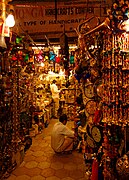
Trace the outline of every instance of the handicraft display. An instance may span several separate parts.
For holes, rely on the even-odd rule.
[[[129,122],[129,47],[128,22],[128,17],[129,1],[122,1],[117,1],[112,5],[111,9],[107,10],[107,17],[104,21],[91,30],[87,23],[92,19],[92,17],[82,23],[78,28],[79,47],[80,52],[78,52],[75,62],[78,62],[75,68],[75,76],[78,81],[78,83],[83,84],[83,90],[85,102],[85,109],[89,118],[88,124],[90,128],[86,128],[84,137],[85,143],[84,142],[85,149],[84,158],[87,166],[87,158],[90,153],[90,162],[93,162],[92,171],[86,171],[86,175],[88,174],[91,180],[94,174],[91,175],[92,172],[96,172],[96,179],[104,178],[105,179],[112,180],[117,178],[118,174],[122,177],[121,175],[124,174],[127,179],[128,175],[128,160],[127,156],[122,155],[127,153],[127,147],[126,128]],[[96,161],[100,165],[95,167],[99,170],[94,171],[94,164]],[[123,156],[123,158],[118,159],[119,156]],[[81,27],[83,27],[83,32],[82,34]],[[102,178],[98,177],[101,173],[101,177]],[[98,176],[98,172],[102,172],[99,174]],[[122,166],[122,169],[119,167]],[[127,168],[127,171],[124,170]],[[84,24],[86,28],[84,28]]]

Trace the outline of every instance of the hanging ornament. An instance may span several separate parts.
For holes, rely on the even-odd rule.
[[[20,37],[16,37],[16,44],[20,44],[22,40],[22,38]]]
[[[70,58],[70,64],[74,64],[74,56],[71,55]]]
[[[49,55],[51,61],[55,61],[56,55],[52,50],[51,52],[50,50]]]
[[[13,61],[16,61],[17,59],[17,57],[13,55],[12,58]]]
[[[43,62],[44,58],[43,60],[43,54],[42,50],[38,51],[40,50],[36,51],[35,57],[36,59],[36,61],[41,62]],[[32,58],[33,53],[29,55],[31,55]]]
[[[40,53],[37,58],[38,61],[42,61],[43,59],[43,57]]]
[[[29,57],[29,56],[30,55],[26,54],[25,53],[24,62],[28,61]]]
[[[56,56],[55,60],[56,58],[56,63],[60,63],[61,59],[61,58]]]
[[[48,60],[49,58],[46,54],[45,56],[45,60]]]

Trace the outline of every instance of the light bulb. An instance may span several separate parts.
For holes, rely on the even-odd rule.
[[[44,67],[44,63],[42,61],[41,63],[41,67]]]
[[[5,21],[7,26],[9,27],[13,27],[15,24],[14,16],[11,14],[10,13],[6,19],[6,21]]]

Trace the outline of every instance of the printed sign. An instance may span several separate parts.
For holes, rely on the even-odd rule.
[[[53,32],[55,37],[65,29],[66,33],[68,33],[70,37],[71,36],[75,36],[76,33],[74,29],[77,28],[78,24],[79,24],[85,20],[85,19],[94,15],[103,19],[105,18],[106,14],[106,10],[109,6],[109,2],[108,1],[108,5],[105,0],[100,1],[98,0],[83,1],[77,0],[72,1],[58,2],[57,3],[56,9],[55,7],[55,3],[53,2],[48,2],[40,3],[25,5],[19,5],[15,6],[15,12],[16,24],[14,30],[17,26],[20,32],[27,31],[28,31],[28,33],[46,34],[48,33],[53,35]],[[93,21],[92,24],[94,24]]]

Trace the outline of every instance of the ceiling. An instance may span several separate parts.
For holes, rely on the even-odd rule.
[[[31,3],[44,2],[70,2],[71,0],[13,0],[9,3],[12,4],[22,4]],[[72,0],[72,3],[74,1],[76,0]]]

